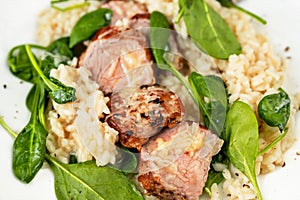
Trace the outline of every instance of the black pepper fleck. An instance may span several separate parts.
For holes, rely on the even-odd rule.
[[[284,51],[287,52],[291,49],[290,48],[288,45],[287,47],[285,47]]]
[[[3,88],[6,89],[7,87],[6,83],[5,85],[4,83]]]
[[[286,165],[285,161],[284,163],[283,161],[282,167],[285,167]]]

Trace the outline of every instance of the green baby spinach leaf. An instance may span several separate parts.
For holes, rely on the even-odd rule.
[[[143,200],[143,197],[129,178],[124,175],[121,171],[114,169],[110,167],[97,167],[95,161],[88,161],[83,163],[69,164],[65,164],[58,161],[54,158],[47,154],[45,154],[45,158],[51,167],[54,173],[55,185],[54,184],[57,200],[68,200],[72,199],[83,200],[108,200],[112,199],[113,200],[117,199],[124,200],[130,199],[139,200]],[[4,121],[0,116],[0,123],[8,132],[13,138],[19,137]]]
[[[197,98],[199,108],[202,113],[205,122],[205,126],[213,131],[220,136],[224,128],[228,104],[227,97],[227,92],[224,84],[222,80],[214,76],[203,76],[196,72],[192,72],[188,79],[191,86],[192,90]],[[210,102],[205,102],[202,97],[206,97],[210,99]]]
[[[42,67],[40,67],[45,75],[45,76],[49,78],[50,77],[50,73],[52,69],[57,69],[58,65],[56,65],[55,60],[53,56],[48,55],[46,56],[40,61],[40,66]]]
[[[171,34],[170,26],[166,16],[161,13],[157,11],[155,11],[151,13],[150,18],[150,47],[158,68],[169,71],[182,83],[189,93],[195,102],[197,103],[197,99],[196,98],[192,92],[190,87],[181,73],[176,69],[172,63],[172,54],[168,52],[169,48],[168,47],[169,38]]]
[[[80,42],[89,39],[101,28],[108,26],[110,23],[112,15],[112,11],[109,9],[103,8],[99,9],[86,14],[78,20],[78,21],[73,28],[71,32],[70,39],[69,47],[71,48],[73,47]]]
[[[222,172],[218,172],[212,169],[210,169],[208,173],[208,177],[205,183],[205,185],[204,189],[207,193],[208,194],[211,196],[212,192],[211,193],[211,188],[214,183],[218,184],[222,182],[224,179],[223,174],[222,176]]]
[[[12,74],[20,79],[31,83],[35,82],[36,76],[36,72],[34,69],[26,52],[25,45],[20,45],[13,48],[12,48],[8,54],[8,58],[7,58],[9,66],[9,68]],[[44,47],[36,45],[30,45],[30,47],[34,50],[40,50],[44,51],[45,49]]]
[[[229,158],[230,162],[246,176],[251,182],[256,192],[258,199],[262,199],[262,197],[256,177],[255,170],[255,166],[256,158],[258,154],[258,140],[259,136],[258,129],[258,124],[257,119],[253,111],[249,105],[240,101],[236,101],[238,102],[234,102],[227,114],[225,132],[223,135],[225,150]]]
[[[224,83],[219,77],[213,76],[203,76],[195,72],[190,75],[187,82],[181,73],[173,66],[172,59],[172,54],[167,51],[168,43],[170,35],[170,27],[167,18],[161,13],[157,11],[151,13],[150,20],[150,39],[151,49],[157,65],[159,69],[171,71],[173,75],[177,77],[187,90],[195,102],[198,106],[205,120],[205,126],[212,130],[220,135],[223,129],[227,110],[227,94]],[[209,103],[207,104],[203,99],[203,97],[207,97],[213,100],[217,100],[217,102]]]
[[[57,54],[63,56],[67,56],[65,57],[72,58],[74,56],[73,53],[72,48],[71,50],[69,46],[70,38],[68,37],[62,37],[64,38],[60,38],[51,43],[46,49],[47,51],[57,55]]]
[[[168,21],[166,17],[161,13],[157,11],[155,11],[151,13],[150,18],[150,46],[154,57],[159,68],[164,69],[162,70],[167,70],[170,68],[164,59],[164,54],[166,49],[168,45],[169,38],[171,34],[170,26]]]
[[[118,154],[116,158],[116,162],[113,164],[109,164],[108,166],[125,173],[136,173],[138,162],[136,155],[127,149],[122,147],[118,149]]]
[[[133,184],[123,173],[115,169],[108,167],[97,167],[94,161],[90,161],[82,163],[74,164],[64,164],[47,155],[47,159],[50,165],[54,172],[55,178],[55,189],[56,195],[59,200],[68,200],[73,199],[84,200],[89,199],[94,200],[98,200],[133,199],[140,200],[138,199],[143,199],[142,195],[138,191]]]
[[[200,96],[209,97],[207,98],[216,100],[221,103],[221,105],[225,108],[227,108],[228,104],[227,95],[228,97],[227,92],[225,88],[225,85],[222,79],[216,76],[209,75],[207,76],[202,76],[201,74],[194,72],[193,71],[189,77],[190,82],[193,82],[193,84],[197,91]]]
[[[225,7],[232,8],[236,9],[250,16],[258,21],[263,24],[266,24],[267,23],[266,20],[251,12],[247,10],[246,10],[243,8],[232,2],[234,1],[231,0],[216,0],[221,3],[221,5]]]
[[[26,106],[29,111],[32,112],[34,108],[33,105],[34,100],[35,96],[35,94],[36,86],[34,85],[30,90],[28,94],[27,93],[26,102]]]
[[[204,105],[206,111],[204,112],[203,113],[203,118],[205,127],[209,128],[211,130],[219,136],[220,136],[223,130],[224,130],[227,111],[227,110],[220,102],[216,101],[208,101],[210,102],[205,102]]]
[[[233,32],[221,16],[208,5],[205,0],[198,0],[194,1],[190,0],[179,0],[180,12],[184,20],[188,33],[195,43],[199,49],[211,56],[215,58],[222,59],[228,59],[230,55],[235,54],[240,54],[242,49],[238,41]]]
[[[280,88],[279,93],[267,95],[259,102],[258,107],[258,111],[259,117],[263,120],[270,126],[279,128],[281,132],[285,129],[286,126],[290,116],[290,107],[291,101],[288,95],[284,90]]]
[[[50,96],[56,103],[61,104],[75,101],[76,99],[75,92],[75,88],[69,87],[64,85],[58,80],[52,77],[48,78],[43,72],[39,66],[31,50],[29,45],[25,45],[26,52],[32,65],[37,72],[39,76],[43,81],[49,91]]]
[[[41,103],[44,103],[44,89],[38,84],[36,84],[32,91],[34,91],[32,95],[33,95],[31,111],[32,111],[30,120],[26,126],[22,130],[18,135],[14,142],[13,149],[13,171],[16,177],[22,181],[28,183],[32,180],[43,165],[44,159],[46,152],[46,140],[47,132],[43,125],[39,119],[39,107]]]

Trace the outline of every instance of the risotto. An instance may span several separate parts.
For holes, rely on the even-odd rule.
[[[98,121],[102,117],[111,113],[107,105],[110,99],[101,92],[97,83],[92,81],[90,72],[83,68],[77,68],[77,57],[67,65],[60,65],[57,70],[52,70],[51,75],[67,85],[76,88],[77,99],[74,103],[60,104],[53,103],[48,115],[49,134],[47,138],[47,148],[51,155],[65,163],[69,162],[70,152],[74,154],[80,162],[95,159],[98,165],[102,166],[111,163],[115,163],[117,152],[115,144],[118,139],[118,131],[112,128],[105,122]],[[286,71],[286,63],[284,59],[277,55],[267,37],[255,29],[252,21],[248,15],[234,9],[222,7],[218,1],[212,0],[206,1],[224,18],[242,46],[242,52],[238,55],[231,55],[228,60],[219,60],[202,53],[195,53],[195,46],[186,42],[187,40],[178,41],[184,57],[188,60],[192,60],[195,66],[201,66],[201,73],[212,72],[224,79],[229,95],[229,104],[239,100],[249,104],[256,114],[259,101],[265,96],[276,92],[283,84]],[[56,39],[70,35],[72,29],[76,22],[86,13],[101,7],[101,1],[90,1],[90,5],[63,12],[50,8],[43,11],[39,17],[37,35],[38,43],[46,46]],[[213,168],[217,171],[222,172],[224,179],[220,184],[213,184],[211,188],[211,197],[204,196],[201,198],[222,199],[257,199],[256,194],[249,180],[237,169],[232,165],[227,166],[221,163],[214,163]],[[273,147],[257,157],[255,167],[256,175],[273,171],[276,167],[284,165],[284,154],[295,140],[293,132],[294,122],[294,116],[297,110],[296,102],[292,98],[291,113],[287,126],[289,128],[286,136]],[[188,34],[183,20],[175,24],[179,9],[177,0],[137,0],[141,3],[145,4],[149,12],[158,10],[165,14],[170,22],[174,23],[174,30],[186,39]],[[176,78],[165,80],[160,84],[167,86],[180,96],[188,114],[193,119],[199,119],[198,109],[192,101],[187,98],[188,94]],[[259,149],[261,150],[281,134],[278,128],[270,127],[263,121],[259,119]],[[117,24],[122,25],[128,23],[120,20]]]

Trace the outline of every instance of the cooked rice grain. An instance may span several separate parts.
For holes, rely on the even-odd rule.
[[[115,162],[115,157],[117,153],[116,146],[114,145],[117,139],[118,132],[111,128],[105,123],[100,122],[99,119],[105,114],[111,113],[106,105],[110,98],[104,96],[102,92],[98,90],[99,86],[89,78],[90,72],[83,68],[77,68],[61,64],[57,70],[52,70],[50,75],[62,81],[63,84],[74,87],[76,90],[76,95],[77,99],[74,103],[60,104],[53,102],[53,110],[50,111],[48,116],[49,124],[49,134],[47,138],[47,147],[52,156],[56,157],[63,162],[68,163],[70,154],[75,154],[79,162],[96,159],[97,165],[104,165]]]

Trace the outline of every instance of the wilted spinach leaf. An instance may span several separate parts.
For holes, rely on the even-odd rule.
[[[70,40],[69,37],[62,37],[64,38],[60,38],[51,43],[46,49],[49,52],[63,56],[65,56],[71,58],[73,57],[73,53],[71,49],[69,48],[69,44]]]
[[[285,129],[287,123],[290,115],[290,103],[291,103],[290,99],[288,95],[284,90],[280,88],[279,93],[267,95],[259,102],[258,107],[258,113],[261,119],[262,119],[270,126],[279,128],[281,132]]]
[[[221,103],[221,105],[225,108],[227,108],[228,104],[227,96],[227,92],[225,88],[225,85],[222,79],[216,76],[208,75],[210,76],[202,76],[201,74],[194,72],[193,71],[189,77],[190,82],[192,82],[200,96],[208,97],[210,99],[216,100]]]
[[[158,65],[158,67],[164,70],[169,70],[170,66],[169,67],[164,59],[165,48],[166,49],[167,48],[169,39],[171,32],[169,23],[166,17],[161,13],[157,11],[155,11],[151,13],[150,18],[150,46],[157,65]]]
[[[209,102],[204,104],[205,106],[206,111],[207,115],[203,114],[203,118],[205,126],[206,127],[213,131],[215,133],[220,136],[223,130],[224,130],[226,117],[227,112],[227,108],[226,108],[218,101],[209,101]]]
[[[211,188],[214,183],[218,184],[222,182],[224,179],[223,174],[222,176],[222,172],[218,172],[212,169],[210,169],[208,173],[208,177],[206,183],[205,181],[205,185],[204,189],[211,197]]]
[[[25,45],[20,45],[11,49],[8,55],[8,62],[11,73],[20,79],[31,83],[35,82],[36,76],[36,72],[34,69],[26,52]],[[40,50],[45,50],[44,47],[36,45],[31,45],[29,46],[33,49]]]
[[[214,76],[203,76],[195,72],[192,72],[188,79],[191,86],[192,90],[197,98],[199,108],[202,113],[204,120],[205,126],[213,131],[217,134],[220,135],[223,130],[225,122],[228,104],[227,99],[227,92],[224,84],[222,80],[217,78]],[[206,97],[210,99],[210,102],[205,102],[202,97]]]
[[[167,70],[171,72],[184,86],[187,90],[195,102],[197,103],[197,100],[195,96],[192,92],[190,87],[181,73],[173,66],[171,57],[173,56],[172,54],[167,52],[168,46],[169,38],[171,34],[170,27],[170,26],[166,17],[166,16],[161,13],[157,11],[155,11],[151,13],[150,20],[150,40],[151,50],[157,65],[157,67],[163,70]]]
[[[70,39],[69,47],[71,48],[75,46],[78,43],[88,39],[96,33],[99,29],[109,25],[111,20],[112,15],[112,11],[109,9],[103,8],[99,9],[86,14],[82,17],[78,21],[73,28],[71,32]]]
[[[29,122],[18,135],[14,142],[13,149],[13,171],[17,178],[24,182],[29,183],[35,176],[43,164],[46,151],[46,140],[47,132],[42,124],[39,119],[39,107],[41,103],[44,103],[44,89],[38,84],[36,84],[32,91],[33,99],[32,97],[31,117]]]
[[[31,50],[29,45],[25,45],[26,53],[27,53],[31,63],[34,68],[37,72],[39,76],[43,81],[43,82],[46,86],[50,96],[55,102],[61,104],[75,101],[76,99],[75,92],[75,88],[70,87],[63,85],[60,81],[56,79],[51,77],[49,78],[45,75],[37,63],[37,62]]]
[[[136,155],[125,148],[119,148],[118,150],[118,154],[116,158],[116,162],[113,164],[109,164],[108,166],[125,173],[136,173],[138,161]]]

